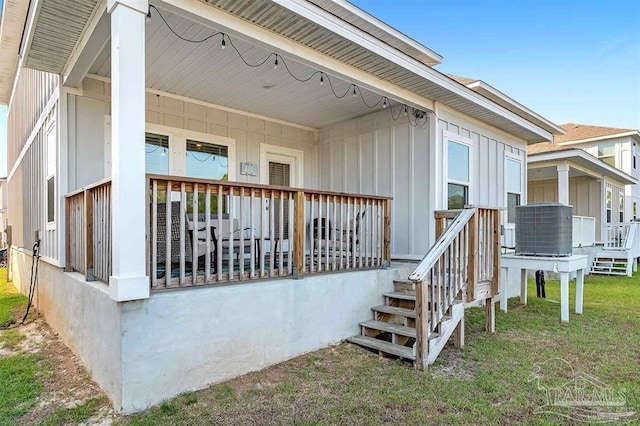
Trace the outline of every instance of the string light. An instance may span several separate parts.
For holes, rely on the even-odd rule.
[[[290,69],[285,59],[277,53],[270,53],[262,60],[256,63],[251,63],[246,60],[229,35],[222,32],[217,32],[201,39],[189,39],[177,33],[168,22],[157,7],[150,5],[147,17],[147,22],[151,21],[151,9],[153,9],[160,17],[164,24],[176,37],[185,42],[198,44],[204,43],[210,39],[219,35],[221,36],[221,49],[225,49],[227,38],[230,45],[245,65],[254,68],[262,66],[273,56],[275,56],[273,69],[277,69],[280,63],[279,59],[282,59],[282,64],[290,76],[298,82],[307,82],[316,76],[316,74],[320,74],[320,85],[323,86],[325,81],[325,73],[321,71],[314,71],[306,77],[300,77],[294,74]],[[331,77],[327,74],[326,76],[328,84],[334,96],[339,99],[344,98],[352,88],[352,97],[355,98],[360,91],[360,97],[367,108],[372,109],[378,107],[382,102],[382,108],[386,109],[389,104],[392,119],[396,121],[403,115],[407,117],[407,121],[412,127],[423,126],[427,123],[429,115],[431,111],[426,112],[422,110],[411,107],[413,113],[409,115],[409,107],[405,104],[401,104],[404,108],[395,115],[391,101],[385,96],[380,96],[375,104],[369,104],[363,94],[356,84],[351,83],[342,94],[335,91]],[[161,155],[164,155],[165,149]]]

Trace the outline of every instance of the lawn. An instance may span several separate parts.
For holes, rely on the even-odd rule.
[[[82,369],[76,366],[69,351],[33,311],[30,314],[26,325],[19,324],[26,308],[27,298],[18,292],[7,280],[7,268],[0,268],[0,426],[40,424],[44,426],[81,424],[94,416],[108,403],[103,395],[94,396],[85,391],[77,391],[75,387],[97,389]],[[88,395],[79,401],[77,394]],[[73,399],[72,404],[68,403],[67,399]],[[73,374],[74,379],[65,377]]]
[[[509,300],[509,313],[497,312],[496,333],[488,336],[484,331],[484,313],[482,309],[469,309],[466,314],[466,347],[460,351],[449,345],[441,355],[438,362],[423,373],[414,370],[405,362],[381,358],[356,346],[344,344],[318,351],[201,391],[187,393],[143,413],[118,419],[118,424],[141,425],[244,424],[293,424],[304,425],[349,424],[546,424],[569,422],[558,415],[537,413],[547,398],[532,376],[535,364],[559,357],[570,365],[555,361],[543,365],[565,371],[546,372],[548,377],[560,377],[564,382],[580,373],[588,373],[625,396],[627,411],[640,412],[640,274],[632,278],[588,276],[585,280],[584,315],[571,314],[569,323],[559,323],[559,282],[547,280],[547,300],[535,298],[535,282],[529,281],[529,306],[521,307],[517,299]]]

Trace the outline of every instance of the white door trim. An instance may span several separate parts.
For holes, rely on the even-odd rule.
[[[265,144],[260,144],[260,183],[269,185],[269,161],[287,164],[291,165],[290,187],[303,187],[304,167],[303,169],[304,159],[304,152],[301,150],[273,145]]]

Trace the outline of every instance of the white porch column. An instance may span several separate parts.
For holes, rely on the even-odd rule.
[[[558,180],[558,202],[569,206],[569,164],[561,164],[557,166]]]
[[[149,280],[146,275],[145,254],[145,205],[146,201],[145,180],[145,155],[144,144],[145,122],[145,18],[148,11],[148,0],[107,0],[107,10],[111,19],[111,74],[112,84],[111,93],[112,109],[111,113],[112,191],[112,275],[109,281],[109,287],[111,298],[117,301],[137,300],[149,297]]]

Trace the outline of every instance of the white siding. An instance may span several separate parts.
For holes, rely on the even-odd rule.
[[[236,170],[239,170],[239,162],[246,160],[260,165],[260,144],[267,144],[297,149],[304,151],[304,186],[308,188],[318,188],[318,159],[317,132],[243,114],[231,112],[183,99],[147,93],[146,110],[146,122],[154,124],[232,138],[236,140]],[[82,96],[70,96],[69,105],[69,191],[104,178],[104,164],[105,116],[110,115],[110,86],[108,82],[88,78],[83,81]],[[246,176],[236,172],[236,181],[256,183],[260,183],[260,176]]]
[[[8,193],[9,203],[8,221],[12,228],[12,245],[31,249],[34,239],[34,231],[38,229],[42,241],[41,254],[54,261],[58,259],[57,225],[60,221],[60,192],[56,187],[56,225],[47,228],[46,219],[46,155],[45,151],[47,131],[58,122],[58,75],[27,69],[21,69],[12,99],[9,106],[7,122]],[[56,132],[56,140],[59,140],[59,126],[55,126]],[[58,186],[59,163],[56,175],[56,186]]]
[[[330,126],[321,130],[320,141],[320,184],[322,189],[343,192],[381,195],[393,197],[392,210],[392,255],[397,256],[411,255],[416,256],[423,256],[429,248],[429,223],[432,219],[429,214],[429,127],[411,127],[404,116],[396,121],[392,120],[390,111],[384,110],[361,118]]]

